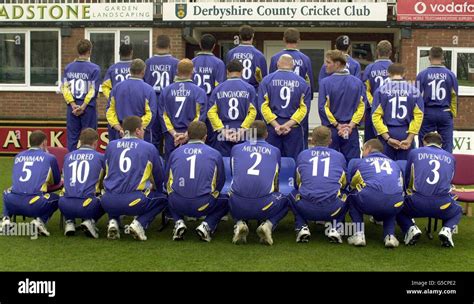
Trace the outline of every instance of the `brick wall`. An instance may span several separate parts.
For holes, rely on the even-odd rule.
[[[0,91],[0,119],[6,119],[29,120],[33,119],[48,120],[64,120],[66,117],[66,106],[62,96],[51,92],[10,92]],[[72,30],[70,37],[62,37],[62,72],[65,66],[71,62],[77,57],[76,48],[77,41],[85,37],[83,28],[76,28]],[[185,43],[181,36],[181,29],[153,28],[153,43],[157,35],[162,34],[166,34],[170,36],[171,40],[171,53],[178,58],[183,58],[185,53]],[[105,111],[106,99],[101,93],[97,101],[97,108],[100,120],[105,120]],[[156,52],[155,45],[152,52]]]
[[[417,53],[417,47],[427,46],[428,47],[434,46],[447,47],[473,47],[474,35],[474,30],[470,29],[413,29],[411,39],[402,39],[400,53],[401,63],[407,67],[407,78],[413,81],[416,77]],[[459,104],[458,115],[454,122],[456,129],[465,129],[474,130],[474,97],[463,96],[458,99]],[[453,36],[457,36],[458,45],[453,44]]]

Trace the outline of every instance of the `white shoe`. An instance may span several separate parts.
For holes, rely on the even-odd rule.
[[[120,234],[119,225],[117,221],[118,220],[112,219],[109,222],[107,232],[107,238],[111,240],[120,239]]]
[[[363,232],[360,232],[353,235],[347,239],[348,243],[348,244],[353,245],[357,247],[362,246],[366,246],[365,235]]]
[[[73,220],[67,220],[65,223],[64,235],[67,236],[74,236],[75,234],[76,229],[75,228],[75,224]]]
[[[237,244],[245,244],[247,241],[247,239],[246,239],[249,232],[249,229],[247,225],[244,221],[238,221],[234,226],[234,235],[232,241],[232,243]]]
[[[175,224],[173,231],[173,234],[172,239],[175,240],[182,240],[184,239],[184,235],[186,232],[187,228],[183,220],[178,220]]]
[[[50,234],[46,228],[45,224],[44,223],[40,218],[33,219],[31,223],[36,226],[37,230],[40,236],[41,235],[46,236],[50,236]]]
[[[5,216],[6,217],[3,217],[1,226],[0,227],[0,233],[7,234],[7,230],[8,232],[10,225],[11,227],[11,222],[9,217]]]
[[[212,238],[211,237],[211,231],[209,226],[208,226],[207,222],[203,221],[196,229],[196,232],[202,241],[210,242]]]
[[[296,241],[298,243],[308,243],[311,235],[309,228],[306,225],[301,228],[302,229],[297,230],[297,234]]]
[[[412,225],[414,226],[411,226],[405,235],[404,241],[405,245],[415,245],[422,234],[422,232],[416,225]]]
[[[387,235],[384,240],[385,246],[387,248],[395,248],[399,246],[399,242],[395,236],[393,235]]]
[[[131,233],[135,239],[137,239],[141,241],[146,241],[147,239],[146,234],[145,236],[145,231],[143,227],[140,222],[135,219],[129,226],[130,235]]]
[[[438,235],[443,247],[454,247],[454,242],[453,242],[451,229],[447,227],[443,227],[440,231]]]
[[[260,238],[260,242],[264,244],[271,245],[273,244],[272,233],[272,229],[273,225],[270,221],[266,220],[266,221],[259,225],[259,226],[256,231],[257,233]]]
[[[96,239],[99,238],[98,229],[95,224],[95,221],[93,220],[86,220],[81,223],[81,227],[85,234],[88,236]]]
[[[383,221],[379,221],[375,220],[376,219],[372,216],[369,217],[369,222],[373,223],[377,225],[383,226]]]
[[[342,238],[338,231],[334,228],[331,228],[327,234],[327,236],[330,240],[330,242],[334,243],[338,243],[342,244],[343,243]]]

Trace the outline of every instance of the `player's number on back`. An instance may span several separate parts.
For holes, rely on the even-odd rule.
[[[131,74],[121,75],[123,74],[118,74],[115,76],[115,80],[120,83],[121,81],[122,83],[125,79],[129,79],[130,75]]]
[[[374,78],[374,82],[377,84],[376,88],[378,88],[385,84],[389,79],[390,78],[385,78],[381,76],[378,76]]]
[[[431,87],[431,100],[443,100],[446,96],[447,93],[445,88],[440,86],[445,82],[444,78],[443,80],[439,80],[437,83],[435,79],[427,84]]]
[[[75,99],[81,99],[86,93],[86,83],[84,79],[73,79],[70,81],[71,85],[71,92]]]
[[[324,163],[324,168],[323,175],[324,177],[328,177],[329,175],[330,157],[319,159],[319,156],[317,156],[312,158],[311,157],[310,161],[313,165],[312,170],[312,176],[318,176],[318,162],[320,161]]]
[[[182,96],[178,96],[176,97],[175,98],[175,102],[180,103],[179,107],[175,115],[175,118],[178,118],[179,117],[181,112],[186,99],[186,97]]]
[[[26,176],[24,178],[23,176],[19,178],[19,181],[22,182],[26,182],[31,178],[32,174],[32,173],[31,169],[27,168],[33,166],[34,163],[33,162],[25,161],[23,165],[22,172],[25,172],[26,174]]]
[[[76,160],[68,165],[68,167],[72,168],[71,174],[72,172],[71,181],[70,179],[71,184],[75,184],[77,180],[80,184],[81,184],[85,183],[88,177],[90,171],[90,167],[89,163],[85,160],[80,161]]]
[[[295,65],[294,69],[294,73],[299,76],[300,76],[300,67],[301,66]]]
[[[433,178],[431,179],[430,177],[426,178],[426,182],[431,185],[433,185],[439,182],[440,176],[439,171],[438,171],[440,167],[440,162],[437,160],[430,160],[429,163],[430,166],[434,166],[434,168],[430,171],[433,172]]]
[[[257,152],[254,152],[250,154],[250,158],[256,158],[255,163],[247,170],[247,174],[250,175],[259,176],[260,172],[260,170],[255,168],[260,164],[262,160],[262,156],[261,154]]]
[[[233,120],[237,119],[239,115],[239,110],[238,108],[239,102],[237,98],[230,98],[229,101],[228,117]]]
[[[381,164],[379,160],[374,160],[370,165],[375,167],[375,170],[377,174],[382,173],[380,172],[384,171],[389,175],[391,175],[393,171],[388,160],[381,161],[383,162]]]
[[[210,79],[211,75],[205,75],[207,74],[201,76],[200,74],[195,74],[194,77],[195,82],[199,87],[204,86],[206,91],[206,94],[210,94],[212,90],[212,85],[211,87]]]
[[[153,86],[154,90],[156,91],[160,91],[164,88],[170,84],[170,77],[169,73],[165,71],[161,72],[158,71],[154,71],[153,70],[152,75],[156,80]]]
[[[407,116],[408,112],[406,104],[407,102],[407,97],[405,96],[397,96],[399,97],[394,97],[389,100],[389,102],[391,105],[391,118],[394,119],[403,119]],[[401,109],[401,114],[400,112]]]
[[[190,162],[190,174],[189,178],[191,179],[195,179],[195,173],[196,159],[197,155],[193,155],[185,159]]]
[[[242,73],[242,75],[243,79],[247,80],[251,78],[252,73],[251,69],[252,67],[252,63],[250,59],[246,59],[242,61],[243,68]]]
[[[289,87],[282,87],[280,90],[280,98],[285,101],[285,103],[282,107],[282,109],[283,109],[287,108],[290,102],[291,98],[291,91]]]
[[[132,161],[131,160],[129,157],[126,157],[126,153],[131,150],[129,149],[131,148],[125,148],[120,155],[119,162],[119,166],[120,170],[124,173],[127,173],[131,168]]]

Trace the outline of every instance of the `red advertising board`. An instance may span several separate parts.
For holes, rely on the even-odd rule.
[[[28,126],[0,126],[0,155],[12,155],[27,149],[30,147],[28,138],[30,133],[36,130],[42,130],[48,137],[48,145],[54,147],[67,147],[66,127]],[[99,140],[98,151],[105,152],[106,145],[108,145],[107,128],[98,128]]]
[[[423,22],[474,22],[474,0],[397,0],[397,21]]]

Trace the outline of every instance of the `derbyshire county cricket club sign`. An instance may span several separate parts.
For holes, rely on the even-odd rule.
[[[0,4],[0,22],[32,22],[47,21],[51,22],[64,21],[153,21],[153,3],[81,3],[59,4]]]

